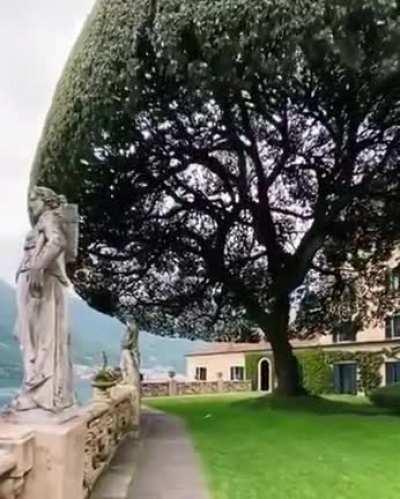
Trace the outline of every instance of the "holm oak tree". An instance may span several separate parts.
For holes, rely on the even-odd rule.
[[[82,214],[81,257],[70,274],[78,292],[98,309],[121,318],[133,314],[143,326],[160,334],[175,334],[212,339],[245,337],[259,327],[272,345],[280,393],[293,395],[303,392],[289,337],[289,320],[294,298],[312,276],[322,283],[351,257],[362,250],[374,254],[380,240],[393,241],[397,235],[393,208],[399,195],[400,77],[400,8],[394,0],[98,0],[77,42],[58,86],[33,166],[32,184],[43,183],[60,191],[79,204]]]

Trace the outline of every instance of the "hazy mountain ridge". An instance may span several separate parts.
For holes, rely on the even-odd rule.
[[[117,365],[119,361],[121,336],[125,327],[120,322],[105,315],[98,313],[81,300],[70,297],[70,325],[72,334],[73,356],[74,363],[89,366],[93,366],[101,362],[101,352],[106,351],[110,365]],[[6,386],[9,378],[20,377],[21,363],[18,342],[12,337],[16,314],[15,290],[5,282],[0,280],[0,386]],[[187,340],[164,338],[146,333],[140,333],[140,345],[142,364],[143,369],[173,369],[179,373],[185,373],[185,354],[195,349],[202,342],[192,342]]]

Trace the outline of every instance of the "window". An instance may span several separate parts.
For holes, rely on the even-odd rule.
[[[232,366],[230,369],[230,376],[232,381],[243,381],[244,379],[244,367],[240,366]]]
[[[206,381],[207,379],[207,369],[204,367],[196,367],[196,370],[195,379],[201,381]]]
[[[393,318],[393,337],[400,337],[400,315],[395,315]]]
[[[387,338],[391,338],[392,336],[392,318],[390,317],[386,317],[385,320],[385,337]]]
[[[392,362],[386,362],[386,385],[388,385],[400,382],[400,362],[394,362],[396,361]]]
[[[385,334],[386,338],[399,337],[400,337],[400,314],[396,312],[396,314],[392,316],[385,319]]]
[[[333,370],[335,392],[342,394],[357,394],[357,364],[352,362],[347,363],[342,363],[334,364],[334,372]]]
[[[356,341],[356,334],[354,324],[350,321],[346,321],[339,324],[333,334],[333,343]]]
[[[388,287],[389,291],[393,291],[396,292],[400,290],[400,268],[396,268],[391,270],[388,270]]]

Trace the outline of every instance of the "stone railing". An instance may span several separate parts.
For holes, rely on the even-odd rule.
[[[86,437],[84,451],[84,460],[83,483],[85,493],[85,497],[90,493],[97,479],[110,462],[116,451],[120,442],[127,433],[132,432],[138,433],[139,421],[139,406],[137,402],[135,394],[124,387],[115,387],[114,393],[111,393],[109,401],[101,399],[93,402],[85,408],[86,424]]]
[[[183,382],[172,379],[171,380],[162,382],[151,382],[153,381],[142,382],[142,397],[149,397],[171,396],[190,395],[198,395],[218,393],[240,392],[251,391],[251,381],[225,381],[221,380],[213,381],[187,381]]]
[[[148,381],[150,382],[142,382],[141,389],[142,397],[167,396],[171,395],[170,394],[170,382],[167,381],[163,382],[154,382]]]
[[[9,419],[0,421],[0,499],[86,499],[90,494],[96,481],[108,465],[125,436],[132,433],[137,434],[139,429],[140,405],[140,396],[137,389],[130,385],[118,385],[109,390],[94,394],[94,399],[87,405],[74,411],[62,421],[51,420],[41,421],[32,420],[24,423],[13,422]]]

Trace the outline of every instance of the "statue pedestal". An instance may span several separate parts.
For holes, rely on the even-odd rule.
[[[63,423],[52,423],[42,421],[34,423],[11,423],[8,418],[0,420],[0,449],[13,449],[19,468],[24,469],[28,468],[24,463],[33,461],[24,478],[24,483],[20,485],[18,499],[41,499],[45,498],[58,499],[83,499],[84,450],[86,429],[86,418],[75,417],[71,420]],[[21,444],[21,434],[30,437],[29,446]]]
[[[81,415],[81,410],[79,407],[75,406],[58,413],[54,413],[41,409],[34,409],[27,411],[16,411],[12,409],[4,411],[1,417],[1,421],[8,424],[27,425],[27,424],[42,425],[56,425],[63,424]]]
[[[34,463],[34,434],[28,428],[3,425],[0,428],[0,499],[12,499],[19,498],[24,491],[26,479],[33,467]]]
[[[111,397],[107,403],[96,401],[79,408],[72,408],[59,414],[54,414],[44,411],[10,412],[6,415],[0,416],[0,499],[84,499],[88,497],[97,480],[107,467],[119,446],[127,435],[134,436],[138,434],[140,397],[133,386],[115,386]]]

